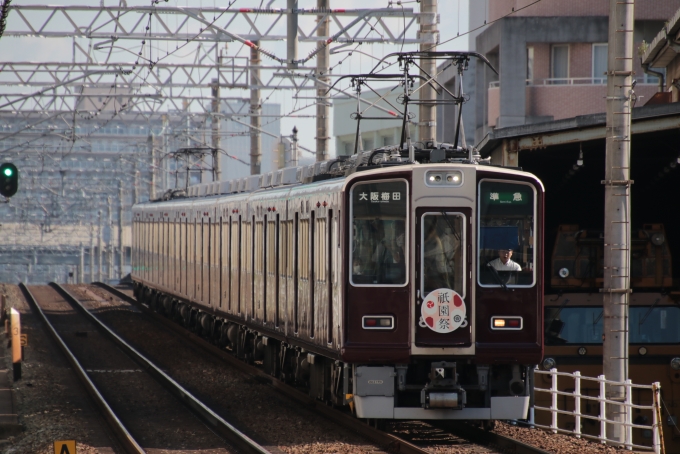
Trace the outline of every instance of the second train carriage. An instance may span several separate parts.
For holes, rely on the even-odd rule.
[[[530,371],[543,355],[542,268],[543,186],[537,178],[527,172],[484,165],[475,160],[431,159],[431,164],[405,163],[391,151],[383,149],[383,165],[370,165],[377,152],[359,153],[355,162],[335,162],[313,176],[313,167],[297,169],[298,177],[285,180],[291,169],[264,176],[253,188],[254,179],[203,186],[204,195],[138,204],[133,209],[133,277],[138,298],[248,360],[262,360],[266,371],[282,379],[308,385],[311,396],[340,405],[351,404],[358,417],[382,419],[472,419],[481,420],[525,418],[529,404]],[[520,270],[496,270],[491,264],[501,249],[511,249]],[[442,148],[420,150],[420,155],[446,157],[453,153]]]
[[[661,386],[662,412],[661,417],[666,453],[680,453],[680,432],[677,421],[680,387],[680,292],[674,280],[671,249],[664,225],[649,223],[631,233],[631,290],[628,312],[628,363],[626,375],[636,384],[648,385],[658,381]],[[596,377],[603,373],[603,297],[600,291],[603,285],[604,236],[602,230],[585,228],[573,224],[558,226],[551,261],[551,288],[545,292],[545,357],[541,365],[546,371],[556,367],[560,372],[580,372],[583,376]],[[598,436],[600,429],[599,422],[582,417],[580,430],[584,435]],[[637,391],[631,395],[633,404],[652,405],[653,399],[651,391]],[[650,444],[652,431],[633,428],[633,441],[639,445]],[[584,415],[598,416],[600,409],[596,403],[582,398],[580,412]],[[633,422],[647,424],[654,419],[650,412],[634,409]],[[574,392],[574,379],[560,377],[557,390],[564,392]],[[574,417],[565,414],[558,417],[559,427],[574,430]],[[594,382],[584,380],[585,387],[581,391],[583,395],[598,396],[599,390]],[[548,412],[537,411],[535,420],[541,425],[549,425],[552,417]],[[551,401],[549,394],[539,393],[536,397],[537,406],[550,407]],[[558,399],[559,410],[574,411],[572,399]],[[539,387],[550,388],[550,376],[541,375]]]

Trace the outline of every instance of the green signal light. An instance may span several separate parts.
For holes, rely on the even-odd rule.
[[[13,173],[13,170],[10,168],[6,168],[5,170],[4,168],[4,173],[7,177],[11,177]]]

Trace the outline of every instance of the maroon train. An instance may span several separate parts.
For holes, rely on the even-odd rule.
[[[346,160],[337,160],[231,181],[193,186],[187,195],[139,204],[133,208],[133,277],[136,297],[247,361],[262,361],[265,371],[281,379],[307,385],[311,396],[339,405],[352,405],[357,417],[381,419],[460,419],[483,420],[525,418],[529,404],[530,371],[543,356],[543,186],[535,176],[518,170],[487,165],[467,151],[445,145],[414,150],[409,161],[397,147],[359,153]],[[500,249],[513,249],[514,270],[497,269],[492,264]]]

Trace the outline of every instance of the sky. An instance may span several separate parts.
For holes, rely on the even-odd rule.
[[[72,39],[11,37],[6,35],[0,39],[0,53],[3,61],[60,62],[69,62],[73,60],[73,43]],[[285,114],[310,102],[293,99],[293,90],[263,90],[260,94],[270,102],[280,104],[283,116],[281,123],[281,135],[288,135],[295,125],[299,130],[300,143],[310,149],[315,149],[315,122],[313,118],[304,118],[300,116],[316,114],[313,106],[299,112],[297,117]],[[335,73],[345,74],[367,72],[375,65],[376,57],[400,50],[401,45],[363,44],[350,56],[346,51],[331,56],[331,66],[335,68]],[[440,43],[468,30],[468,0],[440,0],[438,6],[440,17],[438,28],[440,32]],[[359,8],[411,8],[417,12],[421,6],[417,1],[362,0],[330,0],[330,7],[350,9]],[[162,2],[158,5],[199,7],[228,6],[227,0],[198,1],[170,0],[166,3]],[[254,0],[236,0],[231,8],[265,7],[286,8],[286,0],[273,0],[271,4]],[[133,41],[120,41],[116,44],[129,47],[129,51],[115,50],[123,60],[133,60],[141,45]],[[467,36],[462,36],[442,46],[438,50],[468,50]],[[282,57],[286,56],[286,42],[263,42],[262,47]],[[228,43],[226,54],[248,57],[248,48],[238,43]],[[49,4],[62,5],[92,5],[93,1],[79,0],[51,0]],[[248,34],[250,26],[244,22],[232,24],[228,30],[238,34]],[[248,90],[222,90],[222,96],[250,97]],[[312,44],[299,43],[298,57],[305,56],[312,50]],[[173,56],[184,62],[191,58],[190,50],[180,50]],[[316,8],[316,0],[299,0],[298,8]],[[12,5],[32,5],[43,4],[39,0],[15,0]],[[10,12],[6,30],[16,29],[12,22],[19,20],[15,12]],[[274,33],[285,34],[285,20],[281,20],[274,29]],[[148,5],[148,1],[127,0],[127,6]],[[256,25],[271,22],[271,17],[256,17]],[[88,39],[77,39],[78,44],[86,49],[90,43]],[[171,49],[172,43],[157,43],[160,50]],[[119,1],[102,0],[105,6],[117,6]],[[402,46],[405,51],[417,50],[416,44]],[[313,16],[301,16],[300,22],[314,20]],[[263,57],[263,64],[274,64],[273,60]],[[331,156],[335,151],[335,143],[330,140]],[[418,26],[413,24],[411,36],[415,35]],[[312,59],[306,66],[311,69],[315,63]],[[88,25],[84,18],[78,25]],[[37,91],[29,87],[25,92]],[[341,50],[354,49],[354,45]],[[78,61],[82,61],[83,57],[77,56]],[[313,95],[311,91],[304,96]],[[45,11],[44,18],[50,13]],[[331,129],[333,122],[332,117],[330,121]],[[337,47],[332,45],[331,50]]]

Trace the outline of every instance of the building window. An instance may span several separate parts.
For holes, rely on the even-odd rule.
[[[345,142],[344,145],[344,154],[347,155],[352,155],[354,152],[354,144],[349,142]]]
[[[655,76],[645,73],[644,72],[642,82],[646,84],[659,84],[659,78]],[[659,72],[665,75],[666,75],[666,68],[653,68],[654,71]]]
[[[527,69],[526,78],[529,82],[533,81],[534,77],[534,47],[527,47]]]
[[[565,44],[566,45],[553,45],[551,51],[551,79],[553,84],[564,84],[568,83],[569,71],[569,45]]]
[[[597,43],[592,45],[592,74],[593,84],[602,84],[606,83],[606,75],[608,63],[608,43]]]
[[[362,142],[363,147],[363,151],[367,151],[372,149],[373,147],[373,141],[370,139],[363,139]]]

